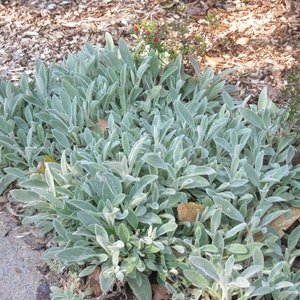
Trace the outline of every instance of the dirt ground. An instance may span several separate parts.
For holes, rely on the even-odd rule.
[[[76,288],[78,286],[83,286],[81,282],[77,281],[66,273],[60,274],[50,268],[41,258],[43,251],[51,246],[51,235],[43,236],[37,228],[32,225],[25,225],[21,223],[22,218],[21,213],[24,210],[22,204],[12,204],[8,202],[5,196],[0,196],[0,300],[17,300],[21,299],[28,300],[50,300],[50,286],[57,286],[64,289],[69,289],[72,285]]]
[[[33,227],[21,225],[20,221],[6,210],[6,205],[1,203],[0,208],[0,299],[5,300],[24,299],[33,300],[37,299],[37,290],[43,279],[44,275],[39,271],[39,267],[43,265],[43,263],[40,257],[42,253],[42,249],[38,250],[33,250],[35,249],[24,241],[28,240],[32,235]],[[42,299],[46,300],[47,298]]]

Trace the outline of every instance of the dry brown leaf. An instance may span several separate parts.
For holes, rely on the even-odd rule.
[[[292,207],[291,206],[291,211],[290,213],[286,213],[274,220],[267,226],[269,226],[273,227],[280,237],[281,238],[284,234],[287,229],[299,218],[300,218],[300,208]],[[255,242],[261,241],[263,237],[263,233],[259,233],[255,235]]]
[[[295,153],[295,154],[292,160],[292,165],[295,166],[299,164],[300,164],[300,152],[299,152]]]
[[[44,174],[45,172],[46,167],[45,162],[56,162],[55,159],[48,155],[44,156],[44,158],[40,160],[37,166],[37,172],[41,174]]]
[[[202,213],[204,209],[204,207],[203,205],[192,202],[187,202],[189,203],[182,203],[178,205],[177,209],[178,213],[178,217],[179,221],[184,222],[195,222],[196,220],[198,210]]]
[[[172,299],[170,292],[166,289],[168,288],[155,284],[152,284],[153,297],[152,300],[168,300]]]
[[[221,58],[217,57],[213,57],[205,56],[205,63],[211,67],[220,67],[224,65],[224,60]]]
[[[43,174],[45,173],[45,167],[46,169],[45,164],[43,159],[41,160],[40,160],[37,166],[37,172]]]
[[[98,121],[98,125],[100,126],[100,132],[102,133],[106,130],[108,129],[108,123],[105,119],[101,119]]]
[[[86,288],[93,288],[93,294],[95,297],[99,297],[103,292],[100,286],[99,282],[99,278],[101,271],[100,267],[96,267],[96,268],[93,272],[93,273],[89,275],[87,279]]]
[[[95,123],[95,124],[99,126],[100,129],[100,133],[102,133],[107,130],[108,130],[108,122],[104,119],[100,119],[99,121]],[[90,127],[90,130],[94,130],[96,128],[94,127]]]
[[[289,214],[284,214],[270,223],[270,227],[271,225],[276,231],[279,235],[281,238],[284,234],[284,231],[288,229],[300,216],[300,208],[292,207],[291,208],[291,216],[287,215]]]

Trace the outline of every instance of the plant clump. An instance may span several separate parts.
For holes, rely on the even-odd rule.
[[[142,56],[149,53],[151,49],[155,51],[162,63],[167,64],[170,60],[174,60],[178,55],[182,55],[184,64],[189,64],[187,57],[190,55],[201,56],[208,50],[207,43],[211,35],[214,35],[215,30],[219,27],[221,22],[219,17],[216,13],[212,12],[207,15],[205,19],[208,25],[208,28],[204,34],[200,35],[191,34],[190,27],[193,23],[192,19],[187,18],[186,20],[179,22],[175,21],[164,24],[160,24],[154,21],[142,21],[138,24],[134,25],[131,31],[132,37],[136,42],[138,44],[134,47],[133,51],[137,60]]]
[[[30,81],[25,73],[17,86],[5,81],[0,82],[0,190],[2,194],[11,182],[17,181],[20,188],[11,191],[11,201],[20,201],[26,204],[27,210],[23,222],[36,224],[44,233],[55,231],[53,246],[44,252],[43,257],[50,264],[56,264],[60,270],[74,267],[81,278],[91,274],[100,267],[99,283],[103,294],[108,293],[117,284],[128,284],[138,299],[152,300],[152,283],[165,287],[172,295],[172,299],[198,299],[210,297],[214,299],[244,299],[265,297],[275,299],[297,299],[299,295],[300,270],[294,271],[292,266],[299,253],[296,242],[300,235],[299,227],[285,235],[287,248],[281,246],[281,237],[270,224],[281,215],[288,217],[292,209],[300,206],[299,182],[300,168],[293,165],[295,132],[284,132],[281,122],[287,111],[277,108],[267,97],[266,89],[262,92],[257,105],[237,101],[231,95],[234,87],[226,84],[224,78],[234,70],[227,70],[217,75],[207,67],[202,74],[196,60],[189,58],[195,74],[190,76],[183,71],[182,56],[163,66],[154,50],[137,60],[122,39],[117,47],[107,33],[105,48],[88,46],[76,55],[69,55],[61,65],[52,64],[48,69],[37,59],[35,80]],[[193,212],[193,219],[178,218],[178,209],[182,215],[185,205]],[[42,173],[38,167],[42,160],[44,169]],[[61,295],[61,290],[53,289],[55,295]]]

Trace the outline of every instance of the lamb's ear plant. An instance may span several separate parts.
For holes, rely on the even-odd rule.
[[[84,292],[77,293],[79,292],[77,292],[75,287],[73,285],[70,289],[66,290],[54,286],[52,287],[51,288],[51,299],[54,300],[82,300],[86,299],[86,297],[92,294],[92,291],[91,290]]]
[[[78,55],[69,55],[61,65],[53,65],[47,68],[38,60],[36,77],[32,82],[24,75],[17,88],[8,82],[1,82],[0,100],[4,126],[0,127],[2,190],[12,181],[17,180],[20,188],[11,192],[11,200],[24,202],[28,208],[23,223],[36,223],[44,233],[54,231],[53,246],[44,252],[43,257],[50,264],[57,264],[61,270],[75,265],[80,277],[90,275],[98,265],[101,269],[99,280],[103,293],[109,293],[117,281],[128,284],[139,299],[152,299],[151,279],[169,289],[175,299],[185,299],[186,295],[194,295],[194,299],[211,296],[215,299],[248,299],[252,297],[267,297],[275,299],[296,299],[299,295],[299,272],[293,272],[293,264],[299,253],[295,240],[300,236],[297,228],[287,238],[287,248],[283,249],[279,235],[269,224],[283,214],[288,217],[292,207],[299,207],[299,166],[292,166],[294,134],[282,130],[281,121],[284,110],[279,109],[269,101],[264,89],[257,105],[248,105],[247,99],[239,103],[230,94],[234,87],[226,85],[224,78],[232,69],[216,75],[207,67],[202,75],[195,59],[190,59],[196,76],[187,75],[183,70],[181,56],[163,68],[154,52],[136,62],[126,44],[121,40],[118,47],[114,45],[111,36],[107,35],[105,48],[87,46]],[[180,220],[177,214],[178,204],[188,202],[203,204],[204,212],[198,212],[195,222]],[[37,172],[37,164],[48,154],[55,161],[45,162],[45,172]],[[94,123],[100,119],[108,120],[108,129],[97,130]],[[58,298],[62,291],[53,289]]]

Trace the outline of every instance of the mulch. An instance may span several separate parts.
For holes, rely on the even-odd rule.
[[[157,0],[151,1],[111,0],[17,0],[13,1],[3,0],[0,6],[0,78],[17,82],[24,71],[33,77],[35,60],[39,58],[47,64],[54,62],[60,62],[70,52],[74,53],[78,51],[87,43],[94,45],[99,44],[104,44],[104,36],[106,32],[110,32],[116,43],[123,37],[132,48],[137,43],[132,31],[133,26],[143,21],[155,21],[158,25],[174,23],[185,25],[188,32],[182,35],[175,31],[170,33],[169,39],[165,43],[174,44],[174,40],[180,41],[185,39],[197,46],[197,37],[203,37],[205,44],[205,50],[202,54],[191,53],[198,61],[201,68],[207,65],[214,69],[216,73],[229,68],[238,69],[228,80],[239,87],[239,99],[244,98],[249,95],[255,100],[260,92],[264,87],[268,88],[270,99],[280,104],[281,98],[281,91],[286,86],[287,72],[299,63],[300,47],[300,19],[295,9],[290,10],[286,6],[284,1],[275,0],[265,1],[249,0],[245,1],[241,0],[221,1],[214,0],[200,1],[185,1]],[[208,15],[217,15],[220,22],[218,28],[212,29],[209,22]]]

